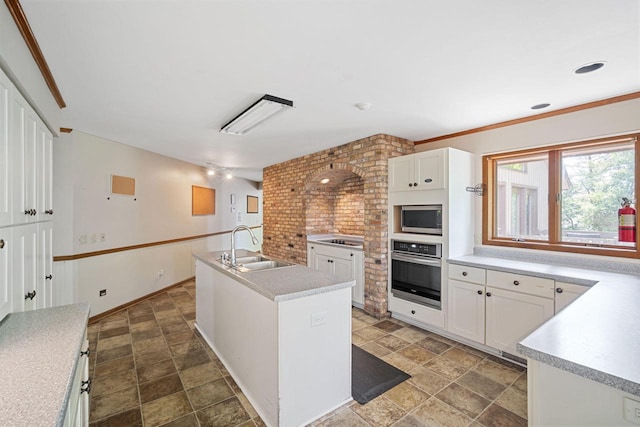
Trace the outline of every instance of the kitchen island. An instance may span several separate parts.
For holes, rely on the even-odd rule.
[[[220,359],[245,395],[268,426],[292,426],[305,425],[351,400],[351,289],[353,281],[345,282],[333,275],[298,265],[251,271],[242,271],[221,262],[222,251],[193,254],[196,259],[196,327]],[[237,257],[261,256],[245,250],[237,250]]]

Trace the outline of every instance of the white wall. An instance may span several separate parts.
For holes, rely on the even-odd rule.
[[[73,130],[71,134],[63,134],[54,143],[54,258],[232,230],[237,224],[262,225],[262,190],[258,190],[255,182],[235,177],[230,180],[209,178],[202,167]],[[193,276],[194,272],[191,252],[196,251],[225,249],[230,247],[230,235],[217,236],[66,261],[56,262],[56,282],[66,290],[62,298],[68,302],[90,301],[92,307],[92,316]],[[216,188],[216,215],[191,216],[191,185]],[[135,178],[135,197],[110,195],[110,174]],[[258,196],[260,201],[259,214],[246,214],[246,195]],[[248,233],[240,232],[237,236],[237,247],[259,250],[262,245],[252,246]],[[236,204],[232,213],[229,194],[235,194]],[[98,297],[101,289],[107,289],[107,296]],[[262,229],[256,229],[256,235],[262,241]],[[160,269],[165,273],[159,277]],[[105,241],[100,240],[104,233]]]
[[[6,5],[3,1],[0,5],[0,66],[9,77],[25,98],[32,106],[54,134],[58,135],[60,110],[42,76]]]
[[[533,147],[566,143],[609,136],[631,133],[640,131],[640,99],[632,100],[533,121],[496,129],[442,140],[430,143],[416,145],[416,151],[424,151],[444,147],[452,147],[471,152],[475,154],[475,183],[482,183],[482,156],[491,153],[511,151]],[[481,197],[475,197],[475,243],[480,245],[482,236],[482,201]]]

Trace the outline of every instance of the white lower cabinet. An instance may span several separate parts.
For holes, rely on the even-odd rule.
[[[516,344],[554,315],[553,280],[503,273],[489,270],[483,275],[481,269],[451,265],[450,276],[456,278],[448,280],[448,331],[460,336],[518,356]]]
[[[354,250],[347,247],[343,248],[339,247],[312,243],[308,243],[307,248],[307,265],[317,270],[333,274],[346,281],[355,280],[355,285],[352,289],[352,302],[357,306],[362,307],[364,303],[364,271],[363,254],[361,250]]]
[[[0,321],[12,311],[11,290],[13,283],[11,273],[11,266],[13,261],[12,252],[13,241],[11,228],[0,228]]]
[[[65,418],[63,425],[65,427],[85,427],[89,425],[89,396],[91,388],[91,381],[89,377],[89,342],[85,339],[73,379],[72,387],[67,406]]]
[[[554,300],[495,288],[486,287],[486,315],[485,344],[517,356],[516,344],[554,315]]]
[[[12,311],[16,312],[32,310],[36,308],[38,294],[37,289],[37,275],[38,265],[37,261],[38,243],[38,237],[37,224],[30,224],[13,227],[12,264]]]
[[[589,287],[587,286],[578,285],[569,283],[556,281],[555,284],[555,315],[561,311],[589,289]]]
[[[485,286],[450,279],[448,283],[449,296],[448,299],[448,330],[452,333],[477,342],[484,343],[485,337]]]

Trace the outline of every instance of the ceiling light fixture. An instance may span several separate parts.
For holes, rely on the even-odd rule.
[[[329,178],[324,178],[319,181],[323,184],[327,184],[330,180]]]
[[[552,104],[546,103],[540,103],[542,104],[538,104],[531,107],[531,109],[536,110],[543,109],[548,107]]]
[[[227,173],[225,176],[228,180],[233,178],[233,175],[231,173]]]
[[[237,135],[244,135],[274,115],[280,112],[293,107],[292,101],[265,94],[265,95],[226,124],[219,130],[222,133]]]
[[[604,66],[606,62],[602,61],[597,61],[599,62],[595,62],[583,65],[574,70],[575,75],[576,74],[584,74],[592,72],[598,70]]]
[[[213,169],[209,169],[207,172],[207,175],[211,176],[215,175],[215,171]]]

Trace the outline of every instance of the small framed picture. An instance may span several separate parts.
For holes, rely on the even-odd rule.
[[[249,196],[248,194],[247,199],[247,213],[258,213],[258,204],[259,198],[255,196]]]

